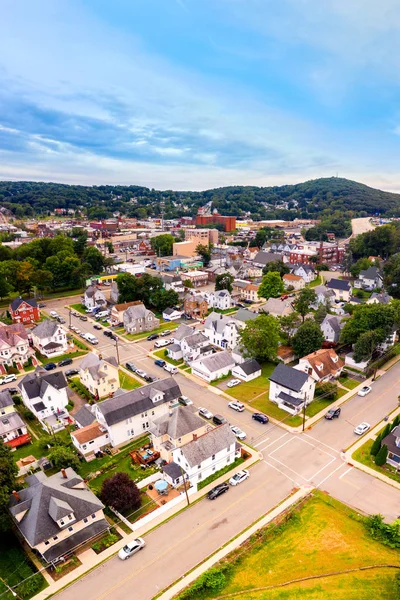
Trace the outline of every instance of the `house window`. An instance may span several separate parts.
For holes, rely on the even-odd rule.
[[[215,455],[212,455],[212,460],[215,460]]]
[[[92,444],[94,444],[94,440],[90,440],[92,441],[89,441],[89,445]]]
[[[88,522],[88,518],[84,518],[83,520],[85,524],[86,523]]]
[[[230,457],[228,457],[227,462],[227,464],[230,463]]]
[[[71,525],[69,528],[68,526],[68,531],[71,531],[69,532],[73,531],[73,527]]]
[[[92,519],[95,519],[97,517],[95,516],[97,515],[93,514],[91,515]]]
[[[202,475],[200,472],[198,475],[198,480],[201,480],[202,476]]]
[[[87,449],[87,445],[85,444],[81,447],[85,450]]]
[[[54,536],[53,539],[55,542],[58,538],[58,536]]]
[[[199,466],[196,468],[200,469],[201,467],[201,465],[197,465]]]
[[[45,541],[45,544],[46,546],[50,544],[50,542],[49,541]]]
[[[62,526],[66,523],[63,521],[60,522],[61,526]]]
[[[69,520],[72,520],[73,519],[73,515],[71,514],[69,514],[68,517]]]

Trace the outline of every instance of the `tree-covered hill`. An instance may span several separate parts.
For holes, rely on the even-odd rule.
[[[377,213],[387,216],[400,216],[400,194],[395,194],[375,189],[357,182],[341,178],[332,177],[307,181],[300,184],[268,187],[242,186],[222,187],[201,192],[159,191],[139,186],[86,186],[36,182],[0,182],[0,205],[9,209],[19,217],[37,214],[46,214],[57,208],[81,209],[88,216],[94,218],[108,217],[115,211],[119,211],[129,216],[146,217],[160,214],[160,202],[164,201],[166,218],[195,214],[198,207],[210,201],[222,214],[244,216],[250,216],[255,219],[269,219],[278,218],[287,219],[328,216],[339,211],[346,217],[373,215]]]

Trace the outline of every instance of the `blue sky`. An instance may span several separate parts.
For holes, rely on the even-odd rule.
[[[277,185],[337,174],[388,190],[400,191],[399,151],[400,147],[400,4],[399,0],[163,0],[2,0],[0,26],[0,179],[24,179],[89,184],[139,184],[162,189],[202,189],[232,184]]]

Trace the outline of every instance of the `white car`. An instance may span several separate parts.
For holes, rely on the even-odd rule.
[[[236,426],[231,426],[231,429],[232,431],[238,439],[243,440],[247,438],[246,433]]]
[[[199,414],[205,418],[207,419],[211,419],[213,418],[213,414],[207,409],[202,407],[200,408],[199,409]]]
[[[354,429],[354,433],[358,435],[362,435],[365,433],[369,430],[371,426],[370,424],[366,422],[362,422]]]
[[[130,557],[134,554],[143,549],[145,545],[145,541],[141,538],[137,538],[128,543],[118,552],[118,556],[122,561]]]
[[[240,384],[241,382],[241,381],[237,379],[232,379],[234,380],[231,380],[227,383],[227,387],[231,388],[236,386]]]
[[[367,395],[368,394],[372,391],[372,388],[369,386],[365,386],[359,390],[358,394],[357,395],[362,397]]]
[[[237,473],[232,477],[230,478],[229,483],[231,486],[235,486],[239,484],[249,478],[249,471],[247,470],[242,470]]]
[[[154,346],[157,348],[161,348],[166,346],[170,344],[170,342],[171,341],[163,339],[165,340],[157,340],[154,342]]]
[[[52,318],[56,318],[58,317],[58,313],[56,311],[52,311],[51,310],[50,315]]]
[[[236,410],[238,412],[243,412],[245,408],[243,404],[237,401],[233,401],[228,403],[228,407],[234,409],[232,410]]]
[[[1,384],[7,384],[18,380],[15,374],[9,374],[11,375],[7,375],[3,378],[0,381]]]
[[[136,374],[143,378],[145,378],[147,374],[143,371],[139,369],[137,369],[136,372]]]

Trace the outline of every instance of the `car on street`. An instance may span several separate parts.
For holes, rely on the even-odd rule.
[[[78,369],[73,368],[66,371],[65,372],[66,378],[71,377],[79,374],[79,369]]]
[[[208,409],[201,407],[199,409],[199,414],[205,418],[208,419],[212,419],[213,417],[213,415]]]
[[[109,330],[104,330],[103,333],[105,336],[111,338],[113,335],[113,333]]]
[[[155,365],[160,367],[164,367],[166,363],[167,362],[161,359],[156,359],[154,362]]]
[[[40,303],[38,303],[38,307],[41,308],[45,308],[46,306],[46,304],[42,302]]]
[[[79,318],[81,321],[86,321],[88,320],[87,316],[83,315],[80,315]]]
[[[236,386],[240,384],[242,382],[238,379],[232,379],[227,383],[227,387],[231,388]]]
[[[94,329],[99,330],[103,329],[102,328],[102,326],[96,323],[96,324],[93,325]]]
[[[221,483],[213,488],[208,492],[207,497],[210,501],[215,499],[229,490],[229,485],[226,483]]]
[[[254,420],[263,424],[267,424],[269,421],[269,417],[261,413],[253,413],[252,418]]]
[[[159,348],[161,348],[169,345],[170,343],[170,341],[168,340],[158,340],[154,342],[154,347]]]
[[[354,433],[358,435],[362,435],[367,432],[370,428],[371,427],[369,423],[365,422],[361,422],[354,430]]]
[[[143,371],[139,369],[136,369],[136,374],[143,378],[145,378],[147,376],[146,372]]]
[[[79,335],[81,334],[81,330],[79,328],[75,327],[74,329],[75,333]]]
[[[145,374],[144,377],[145,381],[149,383],[153,382],[154,381],[153,377],[147,374]]]
[[[170,330],[163,330],[165,331],[161,332],[161,336],[164,337],[169,335],[173,332]]]
[[[9,389],[8,387],[8,392],[12,395],[17,395],[17,394],[19,395],[20,394],[20,390],[18,388],[10,387]]]
[[[341,413],[341,408],[339,407],[335,408],[333,408],[329,409],[327,413],[325,415],[325,419],[330,420],[334,419],[335,418],[339,418]]]
[[[72,358],[62,359],[58,364],[58,367],[62,367],[67,366],[73,363],[73,362]]]
[[[59,316],[58,318],[57,316],[57,320],[60,324],[64,324],[66,323],[65,319],[61,316]]]
[[[241,402],[237,401],[232,401],[228,403],[228,407],[238,412],[243,412],[245,408],[243,404]]]
[[[230,425],[231,429],[234,434],[238,439],[243,440],[247,438],[246,433],[239,428],[239,427]]]
[[[249,471],[245,469],[241,471],[240,471],[230,478],[229,483],[230,485],[235,486],[241,483],[247,479],[249,478]]]
[[[363,397],[369,394],[372,390],[373,389],[369,386],[364,386],[364,387],[360,389],[357,395]]]
[[[51,311],[50,313],[50,317],[55,318],[57,318],[59,316],[57,312],[55,311]]]
[[[7,375],[3,378],[0,381],[1,384],[7,384],[18,380],[15,374],[9,374],[11,375]]]
[[[152,341],[157,339],[159,338],[159,334],[152,334],[147,337],[147,338],[148,341]]]
[[[122,560],[125,560],[141,550],[145,547],[145,541],[141,538],[137,538],[127,543],[118,553],[118,557]]]
[[[50,362],[46,364],[45,364],[43,368],[48,371],[53,370],[57,368],[57,366],[54,362]]]
[[[132,372],[135,373],[137,370],[136,366],[131,362],[127,362],[125,365],[126,368]]]
[[[228,422],[227,421],[223,416],[219,414],[215,414],[212,419],[213,423],[218,426],[218,425],[222,425]]]
[[[179,403],[184,406],[188,406],[193,404],[193,401],[189,398],[186,396],[183,395],[179,397],[178,400]]]

